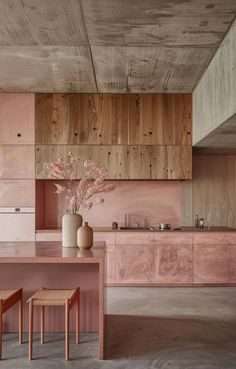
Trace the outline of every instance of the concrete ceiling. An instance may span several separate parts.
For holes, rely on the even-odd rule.
[[[0,90],[8,92],[18,91],[41,92],[170,92],[191,92],[206,68],[233,20],[236,13],[236,0],[230,0],[35,0],[0,0]]]

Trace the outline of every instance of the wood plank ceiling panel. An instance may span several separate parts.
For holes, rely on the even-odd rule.
[[[84,46],[75,47],[57,46],[4,46],[0,48],[0,80],[1,88],[7,92],[32,92],[36,91],[41,92],[78,92],[96,92],[96,85],[93,72],[92,64],[88,47]]]
[[[144,47],[130,47],[122,46],[118,47],[110,46],[92,46],[91,48],[95,69],[98,88],[98,92],[126,92],[139,93],[137,92],[174,93],[187,93],[192,90],[204,71],[214,52],[213,48],[180,48],[152,47],[148,48]]]

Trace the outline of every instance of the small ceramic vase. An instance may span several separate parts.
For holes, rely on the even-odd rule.
[[[79,214],[69,213],[65,213],[62,219],[62,246],[65,247],[76,247],[77,245],[77,231],[80,226],[81,228],[82,222],[82,216]]]
[[[84,222],[83,226],[80,227],[77,232],[77,245],[79,248],[84,250],[89,249],[93,246],[93,230],[92,228],[88,226],[88,222]]]

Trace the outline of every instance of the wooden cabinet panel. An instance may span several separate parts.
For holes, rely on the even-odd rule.
[[[109,284],[115,284],[116,282],[116,246],[114,245],[106,245],[106,255],[105,260],[106,278],[106,283]]]
[[[148,284],[152,283],[154,274],[154,251],[152,245],[134,245],[125,244],[121,245],[116,245],[116,283],[121,284],[131,284],[135,285],[142,284]]]
[[[0,144],[34,144],[34,94],[16,93],[0,93]]]
[[[191,178],[191,160],[192,150],[190,146],[178,146],[174,147],[158,146],[153,147],[129,146],[82,146],[42,145],[36,147],[36,173],[37,179],[47,179],[42,169],[44,162],[54,161],[59,157],[66,157],[69,151],[81,157],[81,163],[87,159],[94,160],[99,166],[105,166],[108,170],[108,179],[115,179],[187,179]],[[82,165],[78,169],[78,173],[81,173]]]
[[[0,178],[7,179],[35,179],[35,170],[34,172],[35,164],[35,159],[34,146],[32,145],[26,146],[0,145]]]
[[[204,244],[206,245],[194,245],[193,248],[194,278],[194,283],[204,284],[215,283],[230,283],[230,245],[210,245]]]
[[[35,207],[35,180],[0,180],[0,206],[20,207],[24,206]]]
[[[154,250],[155,266],[155,273],[154,277],[153,282],[159,284],[191,284],[193,281],[193,266],[192,249],[192,245],[170,245],[167,244],[155,246]]]
[[[36,104],[35,108],[36,126],[36,144],[73,144],[92,145],[96,144],[111,145],[191,145],[192,103],[192,99],[191,94],[36,94]]]

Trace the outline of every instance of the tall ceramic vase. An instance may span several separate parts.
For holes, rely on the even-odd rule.
[[[82,216],[79,214],[69,213],[67,213],[63,215],[62,222],[62,246],[65,247],[76,247],[77,245],[77,232],[78,228],[82,225]]]

